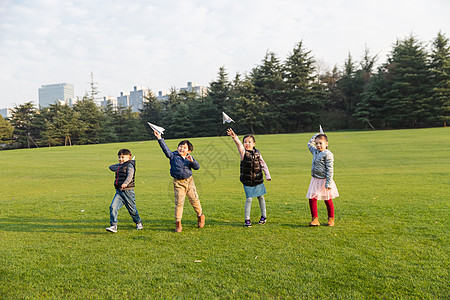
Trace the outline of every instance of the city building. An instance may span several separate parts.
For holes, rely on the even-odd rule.
[[[121,92],[119,97],[117,97],[117,106],[120,107],[128,107],[129,105],[129,93],[125,93]]]
[[[167,92],[159,91],[157,96],[155,96],[158,100],[162,101],[166,101],[170,98],[169,97]]]
[[[194,84],[191,82],[187,82],[187,87],[180,88],[180,92],[183,91],[194,92],[201,97],[205,97],[207,93],[207,88],[204,86],[200,86],[194,83]]]
[[[148,94],[150,91],[149,90],[142,87],[140,87],[134,86],[134,90],[129,92],[129,105],[127,106],[131,106],[132,112],[139,112],[140,109],[143,109],[143,106],[144,102],[147,102],[147,98],[146,100],[145,98]]]
[[[108,104],[109,103],[111,104],[113,108],[117,108],[118,106],[118,97],[106,96],[104,98],[103,96],[103,101],[100,102],[100,105],[104,107],[106,107]]]
[[[13,117],[12,116],[12,110],[9,108],[3,108],[5,109],[0,109],[0,114],[4,119],[9,118]]]
[[[69,83],[61,83],[57,84],[43,85],[39,89],[39,106],[44,107],[48,106],[57,102],[57,101],[63,104],[72,105],[76,102],[74,95],[74,85]]]

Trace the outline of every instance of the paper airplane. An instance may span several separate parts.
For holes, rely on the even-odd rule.
[[[135,156],[132,156],[134,157],[130,160],[135,160]]]
[[[165,129],[164,128],[153,124],[149,122],[147,122],[150,127],[155,131],[157,131],[160,135],[164,133]]]
[[[324,134],[323,130],[321,125],[319,125],[320,130],[320,134]]]
[[[233,120],[224,112],[222,112],[223,116],[223,124],[228,123],[234,122],[234,120]]]

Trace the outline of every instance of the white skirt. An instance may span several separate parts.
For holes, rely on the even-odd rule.
[[[311,199],[324,200],[328,200],[333,199],[339,196],[339,195],[336,184],[335,184],[334,180],[331,180],[331,189],[327,190],[325,187],[326,179],[321,179],[313,177],[312,176],[309,188],[307,193],[306,198]]]

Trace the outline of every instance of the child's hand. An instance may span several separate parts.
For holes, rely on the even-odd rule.
[[[227,134],[233,138],[236,136],[236,135],[232,129],[230,127],[227,131]]]
[[[271,178],[266,178],[267,181],[271,181]]]
[[[191,155],[187,155],[186,158],[188,161],[193,162],[193,159]]]
[[[127,186],[127,184],[122,184],[121,187],[121,189],[125,189]]]
[[[154,131],[154,135],[156,136],[158,140],[161,139],[161,134],[160,134],[156,131]]]

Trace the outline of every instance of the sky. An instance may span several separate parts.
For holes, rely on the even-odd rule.
[[[350,54],[355,61],[360,61],[366,48],[374,55],[378,55],[378,63],[385,62],[395,42],[413,35],[428,46],[440,30],[448,39],[450,35],[450,0],[321,0],[317,1],[303,0],[103,0],[0,0],[0,109],[22,104],[31,101],[38,105],[38,90],[42,85],[68,82],[74,84],[76,96],[82,97],[90,88],[89,82],[92,73],[101,96],[119,96],[121,92],[129,92],[136,86],[148,87],[156,94],[160,91],[168,91],[171,87],[180,88],[191,82],[206,86],[216,79],[220,67],[224,66],[231,80],[237,73],[245,74],[261,63],[267,50],[273,52],[283,62],[298,43],[302,42],[305,49],[316,59],[321,70],[333,69],[334,64],[341,68]]]

